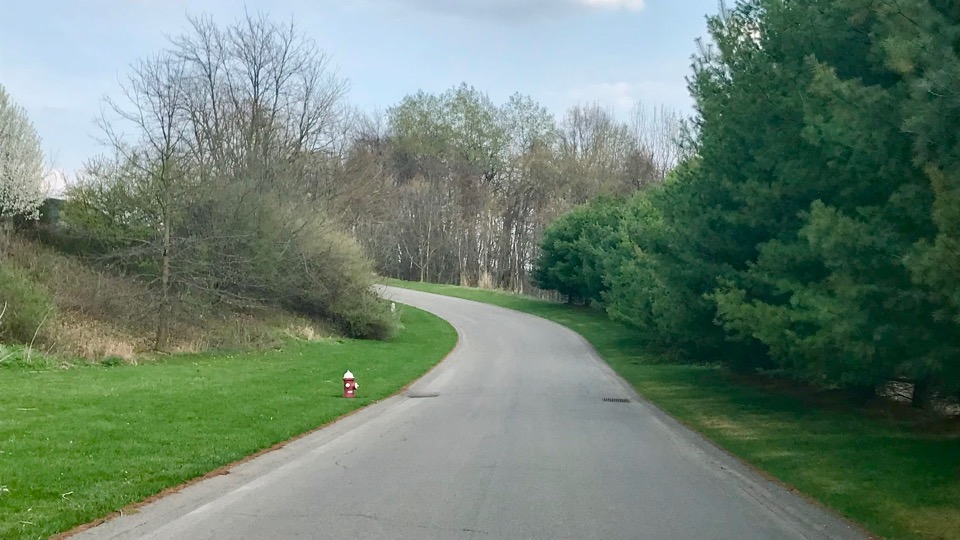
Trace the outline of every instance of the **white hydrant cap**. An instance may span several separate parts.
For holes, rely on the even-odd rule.
[[[355,378],[353,373],[352,372],[348,370],[344,375],[343,378],[346,379],[353,379]]]

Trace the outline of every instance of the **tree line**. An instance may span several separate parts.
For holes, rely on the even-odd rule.
[[[139,278],[157,292],[155,347],[166,348],[172,319],[180,311],[222,303],[240,309],[262,303],[277,304],[302,314],[332,320],[351,336],[380,337],[390,334],[391,320],[370,290],[374,273],[401,278],[531,291],[530,273],[544,228],[556,217],[599,194],[626,194],[661,181],[682,155],[676,143],[681,126],[679,114],[666,108],[637,106],[626,122],[598,104],[579,104],[558,118],[529,96],[514,95],[501,105],[466,83],[440,94],[414,93],[383,113],[366,113],[349,105],[346,80],[338,77],[329,57],[292,24],[279,24],[265,15],[249,15],[224,26],[205,16],[189,18],[186,32],[170,37],[165,48],[135,63],[121,80],[121,92],[106,99],[99,124],[107,152],[88,161],[67,193],[56,229],[44,229],[44,241],[110,269]],[[29,157],[36,174],[28,182],[4,173],[4,186],[26,187],[32,198],[21,205],[15,191],[0,192],[16,215],[32,219],[40,202],[38,156]],[[29,150],[39,152],[39,141],[17,137]]]
[[[602,193],[627,194],[660,181],[679,159],[681,150],[675,143],[682,125],[678,113],[667,108],[637,106],[627,122],[597,104],[574,105],[559,119],[529,96],[515,94],[502,104],[495,104],[487,95],[465,84],[436,95],[422,92],[408,96],[380,117],[367,117],[350,147],[343,171],[344,186],[362,185],[342,208],[343,217],[383,275],[413,280],[493,287],[519,291],[532,291],[529,273],[538,253],[540,237],[547,224],[566,211]]]
[[[912,384],[914,405],[926,407],[937,397],[955,399],[960,393],[960,106],[960,4],[945,0],[876,1],[872,0],[749,0],[708,19],[712,43],[700,45],[689,86],[696,103],[695,128],[689,141],[692,153],[663,183],[628,198],[600,198],[561,217],[546,231],[535,275],[538,285],[603,307],[611,317],[631,325],[649,342],[681,351],[693,361],[719,362],[741,371],[771,371],[815,385],[846,388],[872,395],[894,380]]]

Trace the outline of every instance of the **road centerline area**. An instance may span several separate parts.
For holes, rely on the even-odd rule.
[[[579,335],[549,321],[480,303],[386,287],[383,294],[394,301],[424,309],[448,320],[461,333],[461,345],[435,370],[402,393],[279,450],[236,467],[230,474],[203,482],[79,535],[75,538],[176,538],[180,539],[305,538],[645,538],[777,539],[792,538],[864,538],[858,529],[762,477],[676,423],[644,401],[605,365]]]

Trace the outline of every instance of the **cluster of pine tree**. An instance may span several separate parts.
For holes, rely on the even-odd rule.
[[[874,391],[894,380],[914,382],[914,404],[924,406],[937,396],[951,398],[960,395],[960,4],[953,0],[748,0],[708,20],[713,43],[700,46],[689,85],[696,104],[695,157],[680,165],[664,183],[627,199],[600,199],[561,218],[546,231],[536,275],[539,286],[602,305],[613,318],[629,323],[664,345],[685,351],[691,358],[716,360],[742,370],[770,369],[818,385]]]

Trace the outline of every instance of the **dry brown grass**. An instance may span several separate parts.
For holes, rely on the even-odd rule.
[[[53,341],[49,346],[55,352],[66,353],[93,360],[108,358],[120,358],[133,363],[138,353],[149,348],[149,341],[144,334],[137,334],[115,324],[86,316],[80,313],[67,313],[60,317],[55,327]]]
[[[152,349],[156,324],[157,295],[148,285],[135,279],[110,273],[76,257],[65,255],[52,249],[21,238],[13,238],[6,263],[14,265],[50,292],[55,299],[57,315],[48,323],[36,347],[61,355],[82,357],[94,361],[110,358],[121,358],[132,363]],[[269,347],[288,337],[313,340],[333,335],[332,329],[313,321],[267,306],[239,309],[223,304],[214,305],[195,298],[184,298],[180,309],[175,309],[170,331],[172,337],[168,353],[200,352],[215,349],[241,349]]]

